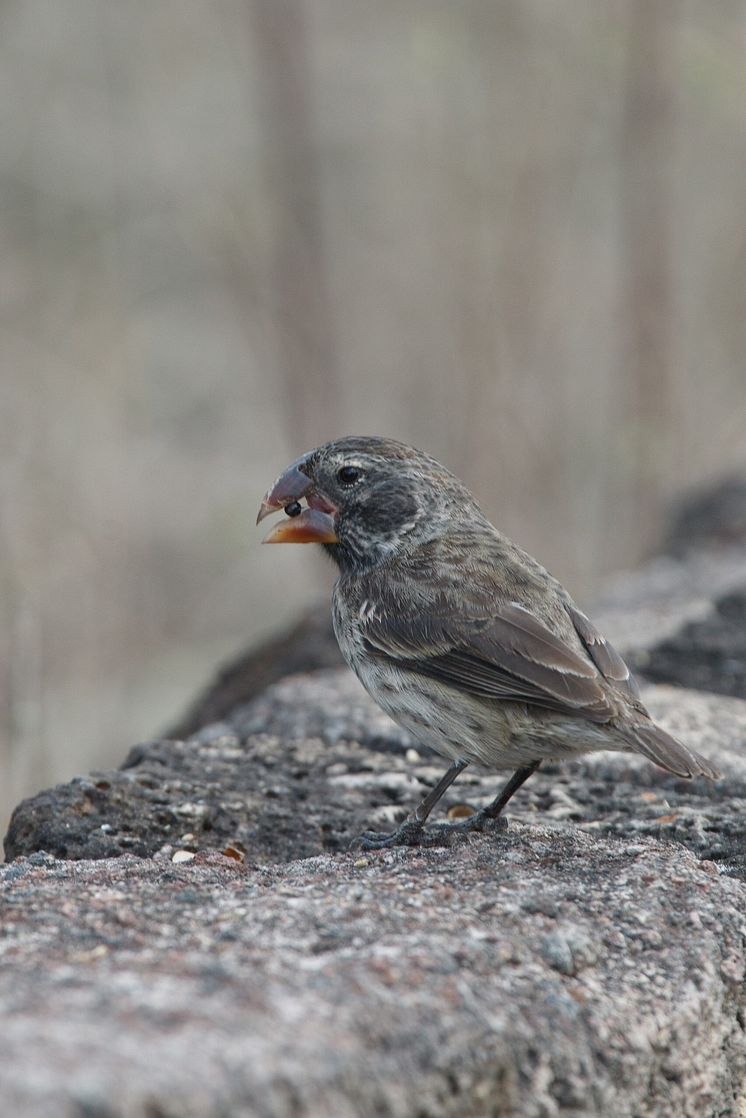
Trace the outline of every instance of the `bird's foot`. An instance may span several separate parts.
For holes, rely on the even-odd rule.
[[[352,845],[351,850],[366,850],[388,849],[398,846],[412,846],[430,847],[449,846],[462,837],[474,832],[488,832],[497,833],[507,829],[507,820],[501,816],[494,816],[485,808],[457,822],[434,824],[426,828],[416,821],[407,819],[393,833],[384,833],[369,831],[363,833]]]
[[[495,834],[505,831],[508,825],[507,818],[501,815],[493,815],[486,807],[464,818],[454,822],[435,824],[428,828],[428,836],[432,838],[428,845],[450,845],[461,836],[465,836],[474,833],[490,833]]]
[[[421,843],[423,835],[423,825],[415,820],[407,819],[392,833],[384,833],[372,831],[366,831],[354,841],[350,849],[355,850],[359,849],[364,851],[379,849],[386,849],[398,846],[415,846]]]

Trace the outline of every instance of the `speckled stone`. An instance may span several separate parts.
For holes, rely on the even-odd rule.
[[[57,862],[39,854],[0,869],[3,918],[0,942],[0,1091],[5,1113],[31,1118],[74,1115],[89,1118],[249,1118],[406,1118],[428,1116],[678,1118],[738,1116],[746,1067],[743,988],[746,886],[671,843],[588,834],[576,828],[517,824],[497,844],[477,838],[456,849],[325,856],[254,870],[216,854],[198,854],[191,863],[174,865],[168,858]]]

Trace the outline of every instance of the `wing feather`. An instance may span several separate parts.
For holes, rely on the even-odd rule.
[[[395,661],[400,669],[428,676],[481,697],[525,703],[603,723],[614,717],[615,711],[596,665],[575,651],[528,610],[514,603],[493,603],[492,617],[471,619],[420,612],[416,617],[388,610],[367,619],[362,632],[367,652]]]
[[[597,630],[585,614],[572,604],[567,604],[566,608],[576,630],[595,665],[604,677],[623,689],[634,699],[640,699],[640,691],[637,682],[619,653]]]

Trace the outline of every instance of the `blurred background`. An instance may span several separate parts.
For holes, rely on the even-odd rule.
[[[306,549],[261,549],[253,521],[260,496],[288,460],[324,439],[347,433],[383,433],[421,445],[464,477],[497,523],[547,564],[583,603],[609,571],[636,564],[656,546],[672,498],[746,463],[746,65],[746,11],[741,0],[459,0],[212,0],[1,0],[0,31],[0,831],[13,802],[45,784],[121,760],[128,746],[173,721],[220,660],[276,628],[329,586],[332,573]]]

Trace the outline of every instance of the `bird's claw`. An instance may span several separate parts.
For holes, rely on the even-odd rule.
[[[443,845],[459,837],[473,833],[497,833],[506,830],[508,825],[506,818],[502,815],[494,816],[484,810],[480,810],[465,818],[454,822],[435,824],[428,828],[428,832],[443,836]]]
[[[387,849],[397,846],[415,846],[419,844],[423,833],[422,826],[413,824],[406,820],[396,831],[389,833],[366,831],[353,842],[351,849],[359,849],[363,851],[381,849]]]
[[[449,846],[462,837],[475,832],[501,832],[507,828],[507,820],[502,816],[495,817],[483,810],[456,822],[433,824],[426,828],[411,821],[405,821],[396,831],[389,833],[366,831],[353,842],[350,849],[366,851],[392,848],[398,846],[415,846],[428,847]]]

